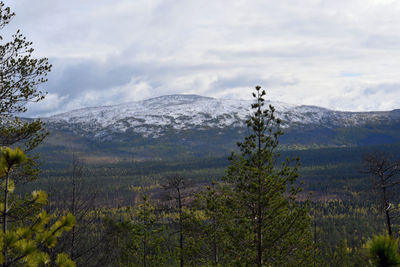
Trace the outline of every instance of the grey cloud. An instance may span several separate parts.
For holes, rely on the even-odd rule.
[[[398,50],[400,43],[400,35],[397,33],[388,35],[380,34],[376,34],[368,36],[367,36],[363,42],[363,44],[366,48],[377,49],[390,49],[390,50],[394,49]]]
[[[246,75],[240,74],[235,76],[227,77],[219,77],[218,80],[212,83],[212,88],[205,93],[209,93],[217,91],[221,91],[237,87],[248,87],[250,88],[257,85],[261,85],[266,88],[286,86],[293,86],[299,83],[294,79],[289,80],[282,77],[275,76],[271,76],[266,78],[263,78],[259,76],[253,75]]]
[[[326,106],[330,106],[334,109],[350,111],[377,110],[391,110],[400,107],[395,104],[400,102],[400,83],[379,83],[374,85],[368,84],[364,84],[360,85],[355,88],[346,88],[337,92],[336,94],[333,94],[323,102]]]
[[[22,0],[8,2],[17,14],[10,28],[10,33],[19,27],[33,43],[39,56],[48,56],[55,67],[45,87],[53,104],[43,102],[40,108],[32,108],[30,114],[45,114],[87,105],[95,105],[140,99],[148,95],[152,96],[176,93],[195,93],[210,96],[224,96],[258,84],[272,89],[270,96],[277,100],[302,104],[324,105],[329,108],[351,109],[400,107],[400,100],[394,95],[400,80],[395,70],[399,69],[400,43],[400,3],[395,2],[369,1],[367,5],[364,0],[344,1],[292,1],[288,0],[278,1],[211,1],[139,0],[131,1],[115,0],[81,1]],[[368,104],[379,99],[386,102],[375,105]],[[385,93],[391,95],[393,100],[387,101],[384,97]]]
[[[59,68],[56,62],[52,72],[49,76],[49,81],[46,87],[47,89],[64,95],[67,94],[74,95],[79,94],[82,90],[93,89],[101,90],[128,83],[132,76],[139,74],[141,71],[132,66],[111,66],[93,61],[84,61],[82,62],[68,64]]]
[[[363,91],[365,95],[369,95],[386,94],[396,93],[400,95],[400,83],[388,83],[390,84],[383,83],[385,84],[381,84],[365,88]]]

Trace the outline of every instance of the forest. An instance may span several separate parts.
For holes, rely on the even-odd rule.
[[[60,157],[54,158],[45,153],[41,156],[41,145],[49,134],[40,120],[24,120],[20,115],[27,111],[27,102],[41,102],[47,94],[37,88],[46,81],[52,67],[47,58],[35,58],[32,44],[18,31],[9,41],[0,45],[0,144],[1,148],[0,163],[1,188],[0,193],[0,264],[6,266],[282,266],[400,266],[398,242],[400,226],[398,219],[400,174],[400,162],[396,155],[400,147],[400,143],[346,147],[310,147],[298,149],[284,146],[279,142],[284,133],[274,107],[265,103],[266,91],[257,85],[253,93],[252,115],[247,122],[248,133],[237,144],[230,156],[206,154],[201,157],[186,155],[180,159],[114,160],[97,159],[80,153],[60,152]],[[15,14],[1,2],[0,7],[0,28],[6,27]]]

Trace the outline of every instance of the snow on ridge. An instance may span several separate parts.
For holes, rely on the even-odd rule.
[[[78,125],[83,132],[96,132],[96,136],[105,136],[104,131],[119,132],[124,132],[130,129],[145,136],[157,137],[162,135],[162,127],[171,127],[178,130],[196,127],[200,128],[215,127],[223,128],[224,127],[244,125],[245,120],[251,115],[251,105],[254,101],[248,100],[218,99],[193,95],[167,95],[141,101],[126,103],[118,105],[79,109],[42,119],[50,123],[58,123],[72,125]],[[346,126],[365,123],[372,120],[384,120],[389,112],[349,112],[335,111],[315,106],[297,106],[280,102],[266,101],[265,106],[272,105],[276,108],[277,117],[281,118],[285,127],[294,124],[300,124],[341,125]]]
[[[173,96],[160,97],[142,101],[134,102],[111,106],[81,109],[56,115],[43,119],[50,122],[56,122],[79,123],[93,122],[103,127],[111,125],[120,120],[132,118],[142,121],[142,124],[148,124],[165,125],[170,123],[171,119],[182,121],[193,119],[192,123],[196,125],[203,122],[202,117],[206,117],[217,118],[222,115],[232,113],[237,114],[240,119],[245,119],[250,113],[250,101],[236,100],[219,100],[217,99],[192,95],[175,95]]]

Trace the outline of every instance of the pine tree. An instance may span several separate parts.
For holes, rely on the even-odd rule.
[[[174,214],[175,218],[171,224],[177,226],[176,233],[179,237],[178,244],[174,250],[176,254],[178,260],[181,267],[186,266],[186,262],[189,255],[193,248],[187,249],[189,244],[187,239],[188,237],[188,233],[187,224],[189,223],[190,213],[188,207],[192,197],[193,193],[190,183],[182,176],[178,174],[170,175],[165,177],[163,182],[161,185],[165,191],[166,195],[164,197],[170,204],[168,210]]]
[[[164,266],[170,257],[167,252],[163,247],[165,242],[164,238],[165,230],[160,221],[155,211],[155,207],[151,203],[147,194],[142,193],[142,203],[137,206],[133,211],[133,218],[127,225],[129,238],[125,248],[123,248],[121,263],[125,266]]]
[[[381,267],[396,266],[400,266],[400,256],[398,250],[398,240],[393,238],[390,236],[380,235],[372,237],[374,238],[367,243],[368,252],[369,252],[371,266]]]
[[[193,229],[192,236],[195,236],[197,247],[197,253],[198,261],[207,266],[231,266],[231,257],[226,250],[229,243],[229,238],[227,238],[226,227],[230,222],[230,214],[228,206],[229,194],[224,194],[227,192],[223,184],[212,181],[212,183],[196,195],[195,203],[195,207],[200,212],[200,216],[192,216],[193,220],[197,218],[197,228]]]
[[[1,231],[0,232],[0,247],[2,252],[0,256],[0,263],[3,267],[8,266],[36,266],[48,264],[51,262],[50,256],[41,249],[46,248],[50,248],[55,246],[57,242],[57,238],[65,231],[70,231],[75,224],[75,219],[71,214],[67,214],[51,224],[50,223],[54,216],[44,211],[43,208],[47,203],[47,194],[42,191],[33,191],[30,197],[20,198],[14,193],[15,186],[12,178],[14,171],[18,170],[18,166],[28,159],[20,148],[14,149],[6,147],[1,149],[0,166],[1,189],[0,204]],[[54,262],[59,266],[75,266],[74,262],[70,260],[65,253],[59,253]]]
[[[25,143],[27,150],[32,149],[42,141],[46,134],[42,127],[40,120],[29,122],[18,120],[14,114],[20,114],[27,111],[26,103],[31,102],[37,102],[43,100],[46,94],[38,89],[39,85],[47,81],[46,77],[51,68],[47,58],[35,58],[33,53],[32,42],[28,41],[24,35],[19,30],[8,40],[5,36],[0,35],[0,73],[0,145],[7,146],[20,142]],[[7,26],[15,15],[9,7],[5,7],[4,3],[0,1],[0,30]]]
[[[312,251],[312,246],[307,202],[301,203],[297,202],[297,196],[302,190],[296,182],[298,177],[299,158],[279,160],[280,154],[278,150],[279,138],[283,133],[280,127],[281,120],[275,117],[275,110],[273,106],[265,107],[264,97],[266,93],[257,85],[256,92],[252,94],[256,101],[252,106],[254,113],[247,122],[249,133],[244,142],[238,143],[239,154],[233,153],[230,159],[231,163],[223,180],[227,183],[222,194],[225,199],[225,204],[228,210],[224,215],[229,217],[229,222],[224,226],[227,240],[225,250],[230,256],[233,263],[243,266],[265,266],[288,265],[292,266],[296,264],[303,266],[307,265]]]
[[[376,195],[372,194],[375,198],[385,216],[386,224],[389,237],[394,235],[392,230],[393,224],[392,220],[394,216],[395,207],[392,203],[396,201],[400,184],[400,160],[395,160],[391,154],[380,152],[376,152],[372,153],[363,154],[363,165],[362,173],[371,176],[371,181],[373,185],[373,190]]]
[[[0,33],[0,146],[21,146],[25,152],[32,150],[41,143],[48,133],[44,128],[40,119],[27,121],[18,118],[17,116],[27,111],[26,103],[38,102],[44,99],[46,92],[40,91],[39,86],[47,81],[46,75],[50,72],[52,67],[47,58],[36,58],[32,44],[18,29],[11,37],[6,36]],[[25,179],[33,180],[37,178],[38,172],[38,168],[35,161],[36,157],[30,156],[24,162],[25,169],[29,171],[29,175],[25,175],[15,176],[13,180],[17,184]],[[9,25],[15,15],[1,0],[0,5],[0,31]]]

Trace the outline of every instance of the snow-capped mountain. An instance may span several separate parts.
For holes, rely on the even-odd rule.
[[[167,95],[146,100],[116,105],[79,109],[42,119],[51,127],[60,130],[68,130],[80,135],[88,136],[102,140],[109,140],[113,134],[119,134],[127,132],[136,133],[146,137],[156,138],[164,135],[167,130],[183,131],[189,129],[204,130],[212,128],[243,127],[251,112],[251,100],[238,100],[218,99],[193,95]],[[266,102],[276,107],[277,117],[282,119],[284,127],[317,125],[321,127],[331,128],[338,127],[360,126],[370,123],[382,123],[396,121],[400,121],[400,110],[381,112],[346,112],[336,111],[314,106],[299,106],[278,102]]]

